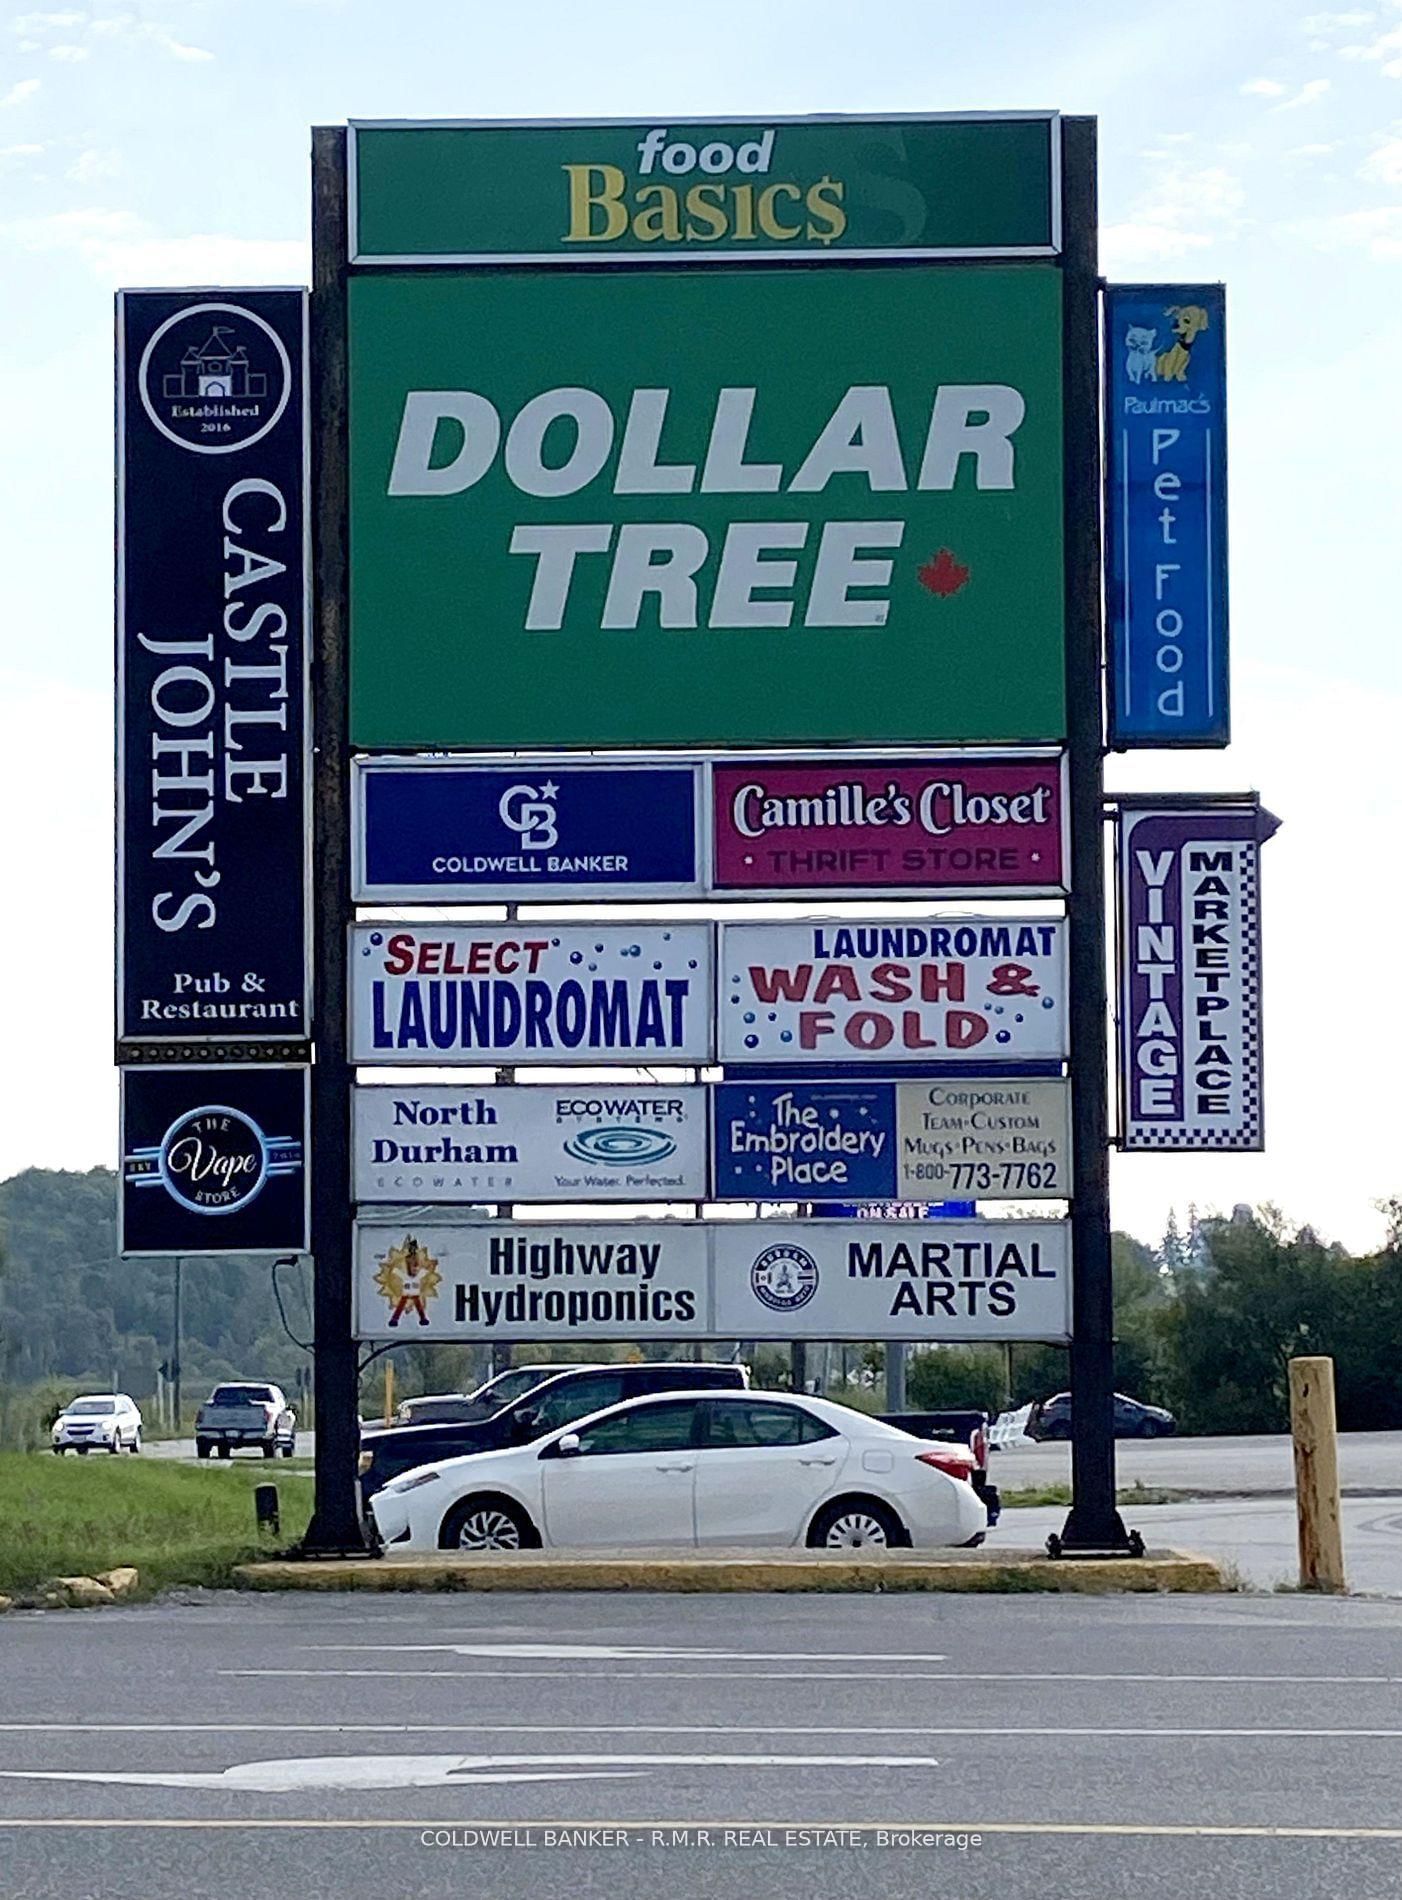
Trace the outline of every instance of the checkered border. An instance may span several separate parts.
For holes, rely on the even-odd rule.
[[[1257,1151],[1264,1145],[1263,1091],[1261,922],[1260,917],[1260,844],[1247,840],[1236,840],[1234,845],[1245,853],[1239,872],[1240,936],[1243,952],[1241,976],[1242,1103],[1240,1116],[1231,1127],[1202,1126],[1192,1121],[1158,1127],[1127,1122],[1122,1143],[1125,1152],[1166,1151]]]

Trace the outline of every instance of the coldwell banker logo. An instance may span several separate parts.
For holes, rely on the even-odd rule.
[[[241,305],[211,302],[187,307],[166,320],[153,334],[142,355],[137,379],[142,403],[155,429],[176,445],[199,454],[227,454],[249,446],[265,437],[281,417],[291,394],[292,376],[288,352],[272,326]]]
[[[235,1213],[254,1202],[269,1179],[298,1173],[302,1166],[302,1144],[298,1138],[267,1136],[251,1116],[230,1106],[210,1105],[187,1112],[170,1125],[159,1146],[134,1149],[124,1160],[125,1181],[136,1188],[162,1187],[179,1205],[196,1214],[215,1216]]]
[[[752,1288],[759,1301],[772,1310],[784,1312],[797,1310],[809,1302],[817,1290],[819,1275],[817,1263],[807,1251],[791,1243],[784,1243],[764,1249],[754,1261],[750,1274]]]

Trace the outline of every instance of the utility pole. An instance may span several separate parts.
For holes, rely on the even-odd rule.
[[[888,1340],[885,1345],[885,1395],[886,1411],[893,1413],[905,1412],[906,1407],[906,1378],[907,1350],[905,1342]]]
[[[175,1433],[179,1433],[181,1416],[182,1290],[183,1256],[176,1255],[174,1264],[171,1376],[172,1398],[172,1423]]]

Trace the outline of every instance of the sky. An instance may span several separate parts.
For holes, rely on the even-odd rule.
[[[117,1083],[111,1060],[112,540],[111,293],[120,285],[299,283],[308,279],[308,126],[360,117],[639,117],[1059,107],[1100,117],[1102,271],[1123,281],[1226,281],[1229,296],[1234,744],[1224,754],[1137,754],[1108,766],[1113,789],[1258,791],[1284,824],[1264,855],[1267,1148],[1262,1156],[1116,1156],[1111,1169],[1114,1223],[1154,1240],[1169,1215],[1265,1202],[1355,1249],[1378,1243],[1381,1197],[1402,1192],[1398,943],[1402,681],[1397,587],[1402,256],[1402,0],[1320,12],[1282,0],[1180,0],[1169,15],[1087,0],[1055,9],[1038,0],[709,1],[706,7],[539,0],[492,8],[471,0],[122,0],[0,12],[0,748],[0,991],[7,1013],[0,1109],[0,1179],[28,1166],[115,1165]]]

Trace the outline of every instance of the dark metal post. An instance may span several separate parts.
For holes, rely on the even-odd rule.
[[[790,1347],[790,1388],[795,1393],[804,1393],[807,1388],[807,1350],[805,1341],[793,1341]]]
[[[1100,403],[1097,226],[1096,121],[1072,117],[1062,122],[1063,228],[1063,384],[1065,477],[1066,655],[1071,851],[1069,1026],[1073,1155],[1072,1247],[1073,1335],[1070,1356],[1073,1503],[1059,1542],[1067,1551],[1123,1550],[1129,1543],[1116,1507],[1113,1423],[1113,1342],[1108,1154],[1109,1133],[1105,900],[1103,664],[1100,511]]]
[[[315,1502],[304,1546],[308,1554],[368,1554],[357,1497],[359,1443],[357,1350],[353,1334],[352,1221],[349,1155],[351,1070],[347,1057],[347,938],[350,921],[348,770],[348,590],[346,133],[342,127],[313,129],[312,166],[313,284],[310,317],[314,582],[312,637],[315,1061],[312,1071],[312,1249],[314,1260]]]
[[[180,1431],[181,1409],[182,1298],[183,1257],[177,1256],[174,1262],[171,1375],[173,1432],[177,1437]]]

